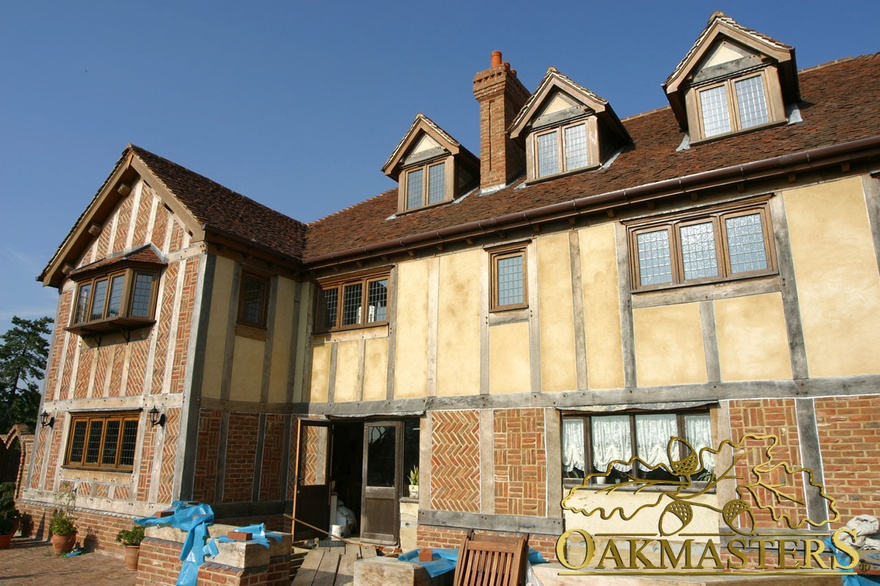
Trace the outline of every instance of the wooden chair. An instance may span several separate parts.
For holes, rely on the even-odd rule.
[[[455,571],[454,586],[521,586],[525,581],[529,534],[510,536],[475,535],[473,530],[469,530],[460,547],[458,560]]]

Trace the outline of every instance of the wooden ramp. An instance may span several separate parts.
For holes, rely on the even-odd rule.
[[[307,554],[293,581],[291,586],[339,586],[353,583],[354,561],[361,558],[376,557],[376,547],[364,544],[344,543],[340,541],[326,540],[319,542],[318,547]]]

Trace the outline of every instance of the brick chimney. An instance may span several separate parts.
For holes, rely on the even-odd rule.
[[[493,51],[491,59],[491,68],[477,73],[473,81],[474,95],[480,106],[480,188],[484,190],[505,185],[511,180],[525,171],[526,162],[525,151],[521,146],[510,139],[506,130],[530,96],[529,92],[517,78],[516,71],[511,69],[509,63],[502,61],[501,51]]]

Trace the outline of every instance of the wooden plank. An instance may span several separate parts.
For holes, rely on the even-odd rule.
[[[310,586],[313,582],[314,578],[321,563],[324,553],[322,550],[313,550],[308,553],[305,558],[293,581],[292,586]]]
[[[319,567],[311,586],[333,586],[335,581],[340,559],[339,551],[325,551]]]
[[[349,584],[353,584],[354,563],[357,558],[356,555],[345,554],[341,557],[336,577],[335,586],[340,586]]]
[[[369,558],[377,556],[377,552],[375,547],[370,545],[362,545],[361,548],[360,554],[362,558]]]

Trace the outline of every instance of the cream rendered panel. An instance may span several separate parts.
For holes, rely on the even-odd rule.
[[[785,191],[784,197],[810,377],[845,376],[880,372],[880,281],[861,177]]]
[[[310,396],[304,396],[302,401],[307,401],[320,403],[328,401],[329,389],[330,349],[330,345],[322,345],[313,347],[311,383],[310,386]]]
[[[573,103],[563,98],[561,94],[557,93],[543,109],[540,115],[546,115],[555,112],[565,110],[572,107]]]
[[[386,400],[388,351],[388,338],[377,338],[365,340],[364,381],[363,400],[368,401]]]
[[[259,402],[261,398],[261,392],[265,347],[265,341],[236,336],[231,379],[230,400]]]
[[[359,355],[360,341],[353,341],[339,342],[337,346],[336,375],[334,390],[334,402],[349,402],[357,400],[359,361]]]
[[[489,388],[491,394],[523,393],[530,392],[529,322],[520,322],[511,324],[492,326],[489,330],[489,351],[490,373]]]
[[[706,57],[700,68],[704,68],[718,65],[739,59],[751,55],[752,53],[726,42],[722,42]]]
[[[440,144],[436,142],[433,138],[427,135],[423,135],[422,137],[416,145],[411,151],[411,154],[413,154],[429,150],[440,147]]]
[[[222,366],[225,361],[225,353],[229,316],[229,306],[231,301],[234,264],[232,260],[219,256],[215,256],[216,261],[208,328],[205,350],[205,365],[216,365],[216,368],[205,368],[203,374],[202,397],[220,399],[224,370]]]
[[[791,362],[781,292],[719,300],[714,303],[714,311],[722,381],[767,380],[792,379]]]
[[[278,277],[275,317],[273,328],[273,340],[269,376],[268,401],[272,403],[282,403],[287,401],[287,389],[290,355],[290,347],[295,334],[293,321],[295,288],[295,284],[292,280],[282,277]]]
[[[577,389],[577,372],[571,278],[570,246],[568,232],[556,234],[537,239],[537,251],[539,290],[541,385],[542,391],[569,391]]]
[[[414,397],[423,397],[427,395],[427,356],[428,344],[427,325],[430,318],[428,314],[428,295],[427,286],[430,260],[420,260],[402,263],[398,267],[398,272],[396,330],[396,351],[394,396],[399,398]]]
[[[584,319],[586,339],[588,386],[593,389],[625,387],[622,347],[621,318],[619,295],[619,281],[614,224],[608,223],[603,225],[579,230],[581,272],[583,291]]]
[[[708,381],[699,307],[698,303],[683,304],[639,309],[633,311],[637,377],[639,386],[652,386],[703,383]]]
[[[439,314],[437,339],[437,395],[444,396],[479,394],[480,390],[480,297],[483,293],[478,285],[485,252],[481,250],[474,250],[445,256],[439,258]]]

